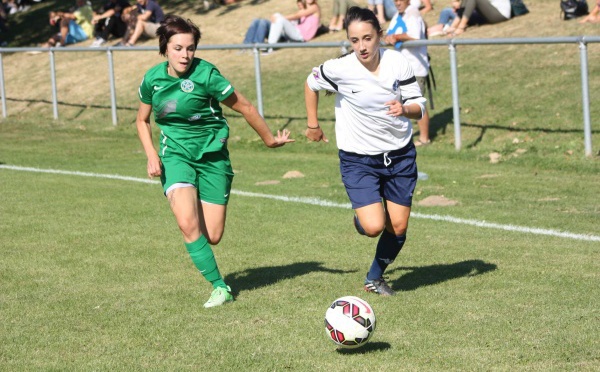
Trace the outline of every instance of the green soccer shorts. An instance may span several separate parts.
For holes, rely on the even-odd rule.
[[[224,149],[218,152],[205,153],[199,161],[195,161],[176,155],[170,154],[162,158],[162,170],[161,181],[164,193],[172,186],[179,183],[187,183],[195,186],[198,191],[198,197],[201,201],[213,204],[224,205],[228,204],[232,182],[234,174],[232,169],[228,151]]]

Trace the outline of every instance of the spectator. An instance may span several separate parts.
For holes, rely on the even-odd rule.
[[[351,7],[356,5],[353,0],[333,0],[333,15],[328,27],[330,32],[336,32],[342,30],[344,27],[344,21],[346,14],[347,10]]]
[[[402,47],[402,43],[406,41],[426,39],[425,31],[426,26],[417,6],[410,5],[415,0],[394,0],[398,11],[391,21],[384,40],[388,44],[394,45],[396,49],[400,49],[400,53],[407,59],[413,71],[422,94],[425,95],[426,90],[429,67],[428,55],[426,46],[409,47]],[[415,146],[424,146],[430,144],[429,131],[429,116],[425,107],[422,117],[417,121],[419,129],[419,137],[415,142]]]
[[[483,24],[485,23],[494,24],[506,21],[511,18],[511,7],[510,0],[462,0],[457,16],[448,30],[449,36],[456,36],[464,33],[475,11],[481,16],[481,21],[476,24]]]
[[[268,44],[276,44],[282,38],[288,41],[301,42],[308,41],[315,37],[320,26],[320,8],[316,0],[297,0],[298,11],[292,14],[285,16],[279,13],[275,13],[271,18],[271,25],[268,38]],[[274,50],[270,47],[267,53],[268,54]]]
[[[410,3],[411,6],[417,7],[417,8],[421,14],[422,15],[423,15],[433,10],[433,6],[432,5],[431,0],[411,0]]]
[[[431,0],[412,0],[410,4],[417,7],[421,13],[423,15],[433,10],[433,8]],[[394,0],[383,0],[384,8],[384,12],[386,20],[391,20],[397,12],[397,9]]]
[[[386,22],[384,10],[383,0],[368,0],[368,9],[375,13],[380,24],[382,25]]]
[[[248,44],[263,43],[268,36],[271,24],[269,20],[261,18],[255,18],[252,22],[247,32],[243,42],[244,44]]]
[[[91,47],[98,47],[105,43],[109,39],[110,35],[120,38],[124,36],[127,28],[127,24],[123,20],[121,16],[123,10],[129,8],[130,4],[128,0],[108,0],[104,5],[100,14],[94,14],[92,22],[95,26],[95,30],[96,40],[92,43]]]
[[[460,0],[452,0],[451,6],[443,9],[442,10],[439,16],[438,22],[436,25],[429,27],[427,33],[429,37],[437,36],[441,35],[445,35],[447,30],[452,24],[452,23],[458,14],[458,10],[460,7]]]
[[[129,18],[129,22],[135,22],[135,27],[131,35],[126,34],[126,35],[123,39],[124,46],[133,46],[143,34],[144,35],[150,38],[156,38],[156,31],[164,19],[164,13],[162,8],[153,0],[137,0],[137,7],[134,8],[137,10],[137,16]],[[134,7],[131,7],[124,11],[125,19],[129,17],[130,10]]]
[[[72,13],[68,12],[49,12],[50,25],[60,24],[60,32],[49,39],[42,47],[51,47],[65,45],[83,41],[89,38],[93,33],[93,24],[92,26],[93,11],[90,5],[84,0],[76,0],[76,8]]]
[[[600,0],[598,0],[595,6],[589,14],[579,21],[579,23],[584,23],[588,22],[592,23],[596,23],[600,22]]]

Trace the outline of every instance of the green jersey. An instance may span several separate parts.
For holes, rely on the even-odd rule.
[[[216,67],[210,63],[195,57],[188,71],[181,77],[170,76],[167,71],[167,61],[153,67],[145,74],[138,91],[141,102],[152,105],[155,121],[161,130],[160,149],[160,157],[171,155],[182,156],[191,160],[200,160],[204,153],[221,151],[226,148],[226,144],[229,134],[229,127],[227,121],[224,117],[219,103],[231,95],[235,91],[230,82],[222,76]]]

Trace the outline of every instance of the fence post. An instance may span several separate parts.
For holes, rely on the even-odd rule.
[[[585,154],[588,158],[592,156],[592,143],[591,134],[590,113],[589,108],[590,102],[589,97],[588,74],[588,70],[587,47],[585,41],[581,40],[579,43],[581,72],[581,79],[583,106],[584,130],[584,140]]]
[[[257,105],[258,111],[260,115],[264,117],[263,103],[262,96],[262,80],[261,75],[260,56],[260,52],[256,45],[253,49],[254,58],[255,74],[256,85]]]
[[[458,76],[457,71],[456,52],[456,48],[452,40],[449,45],[449,50],[451,73],[452,92],[453,108],[454,132],[455,142],[455,146],[456,150],[460,150],[462,144],[461,137],[460,114],[459,94],[458,89]]]
[[[0,53],[0,90],[1,98],[2,110],[2,114],[3,118],[7,117],[6,99],[5,84],[4,78],[3,59],[3,55],[4,54]]]
[[[113,127],[117,125],[117,113],[116,92],[114,74],[114,67],[113,63],[112,52],[110,48],[108,48],[107,53],[109,72],[110,93],[111,105],[111,110]]]
[[[50,60],[50,67],[52,95],[53,112],[53,116],[55,120],[58,119],[57,92],[56,82],[55,59],[53,48],[50,48],[49,54]]]

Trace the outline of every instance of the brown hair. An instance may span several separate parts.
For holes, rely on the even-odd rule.
[[[178,16],[172,15],[167,15],[161,25],[157,30],[156,34],[159,40],[159,54],[166,57],[167,45],[172,36],[178,34],[192,34],[193,36],[195,45],[198,44],[201,37],[200,29],[189,19],[186,20]]]

